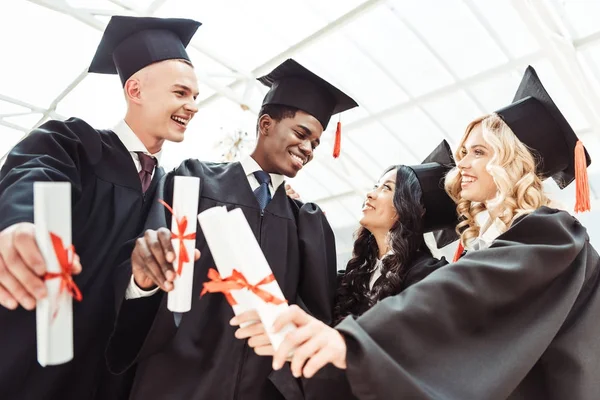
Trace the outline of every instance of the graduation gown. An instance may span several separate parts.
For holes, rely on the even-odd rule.
[[[306,400],[349,400],[356,399],[352,392],[345,370],[339,369],[330,364],[309,379],[303,379]],[[419,252],[407,267],[407,271],[401,287],[399,293],[403,291],[407,288],[419,282],[433,272],[442,267],[448,264],[445,258],[438,260],[431,255],[423,252]],[[338,271],[338,286],[345,273],[345,271]],[[385,279],[381,277],[378,279]]]
[[[600,397],[600,318],[600,258],[591,245],[585,228],[566,212],[543,207],[530,214],[520,218],[487,249],[469,252],[457,262],[440,269],[398,295],[385,299],[359,318],[347,318],[337,327],[347,340],[347,374],[355,394],[361,399],[390,399],[394,398],[479,400],[484,399],[565,399],[592,400]]]
[[[96,130],[80,119],[72,118],[66,121],[49,121],[33,131],[12,149],[0,173],[0,230],[19,222],[33,222],[33,181],[71,182],[72,188],[72,240],[82,264],[82,273],[73,278],[83,294],[82,302],[73,301],[74,359],[66,364],[43,368],[37,363],[36,348],[36,313],[22,308],[12,311],[0,307],[0,398],[25,400],[56,399],[116,399],[120,378],[109,375],[104,358],[104,352],[114,321],[113,264],[131,255],[131,248],[123,245],[140,234],[150,205],[142,192],[140,180],[130,154],[113,131]],[[161,169],[156,169],[154,182],[145,196],[151,196],[157,182],[164,173]]]
[[[173,313],[166,308],[167,296],[161,292],[146,298],[124,300],[120,308],[116,326],[107,354],[109,363],[115,372],[122,372],[137,362],[138,366],[131,399],[243,400],[302,399],[301,386],[288,370],[272,372],[271,357],[259,357],[242,341],[234,337],[235,328],[228,324],[234,313],[221,293],[199,296],[209,269],[215,265],[205,239],[198,227],[196,245],[202,255],[195,264],[193,297],[191,311],[184,313],[179,327],[175,327]],[[166,175],[159,187],[156,197],[172,203],[173,177],[177,175],[201,177],[198,213],[215,206],[225,206],[229,209],[240,208],[247,219],[286,298],[291,303],[299,303],[316,317],[328,323],[331,322],[336,273],[336,255],[333,233],[321,210],[315,204],[302,204],[287,197],[283,183],[279,186],[265,210],[261,210],[240,163],[206,163],[195,160],[187,160],[176,170]],[[147,223],[148,228],[170,227],[171,215],[163,206],[155,202]]]

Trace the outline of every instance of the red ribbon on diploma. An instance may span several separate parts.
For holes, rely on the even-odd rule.
[[[236,303],[230,293],[231,290],[237,290],[245,288],[251,291],[264,301],[268,303],[272,303],[276,305],[282,304],[288,301],[280,299],[270,293],[258,287],[269,283],[275,281],[274,275],[270,274],[255,285],[251,285],[242,273],[234,269],[229,277],[223,279],[216,270],[209,268],[208,275],[209,280],[203,284],[203,289],[201,293],[201,297],[207,292],[211,293],[222,292],[231,306],[235,305]]]
[[[177,275],[181,275],[183,266],[183,264],[190,261],[190,258],[185,246],[184,240],[196,240],[196,233],[190,233],[186,235],[185,232],[187,228],[188,221],[186,216],[180,219],[176,216],[173,210],[167,203],[160,199],[159,202],[167,208],[175,218],[177,223],[177,232],[172,232],[172,238],[179,239],[179,258],[178,262]]]
[[[66,290],[75,300],[80,301],[82,300],[82,294],[72,278],[73,266],[73,262],[75,251],[73,244],[65,248],[62,239],[57,235],[51,232],[50,231],[51,242],[59,264],[61,271],[57,273],[51,272],[46,272],[43,278],[45,280],[58,278],[61,279],[60,289],[59,294]],[[53,320],[58,312],[58,311],[58,309],[53,312]]]

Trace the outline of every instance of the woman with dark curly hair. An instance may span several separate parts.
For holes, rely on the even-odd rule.
[[[383,298],[399,293],[406,287],[420,280],[428,274],[446,263],[446,259],[438,260],[434,258],[425,243],[423,235],[427,227],[424,224],[425,206],[421,200],[423,193],[417,175],[411,167],[401,165],[387,168],[375,186],[368,194],[362,210],[363,214],[354,244],[353,256],[348,263],[346,269],[339,274],[334,315],[336,323],[348,315],[359,316]]]

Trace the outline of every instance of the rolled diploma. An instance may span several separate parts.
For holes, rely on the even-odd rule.
[[[171,231],[179,234],[177,220],[186,217],[188,222],[185,235],[196,232],[196,218],[198,207],[199,190],[200,178],[196,177],[182,176],[174,176],[173,202],[172,207],[175,214],[172,216]],[[177,275],[174,284],[174,288],[168,295],[168,309],[173,312],[186,312],[191,309],[194,272],[194,265],[195,239],[185,239],[184,245],[189,256],[189,262],[183,263],[181,275]],[[176,258],[173,264],[176,272],[179,264],[179,257],[180,239],[172,239],[172,245],[175,251]]]
[[[273,273],[241,209],[237,208],[228,212],[229,219],[228,228],[230,239],[235,245],[229,250],[236,255],[238,269],[246,278],[250,284],[254,285]],[[276,351],[287,333],[293,331],[296,327],[292,324],[286,325],[283,329],[274,334],[272,326],[275,320],[280,314],[288,308],[288,304],[284,303],[277,305],[271,303],[267,303],[253,293],[248,291],[254,301],[254,305],[264,326],[273,347]],[[280,299],[285,300],[284,296],[276,280],[272,282],[259,287]]]
[[[225,206],[217,206],[206,210],[198,215],[198,220],[203,234],[210,249],[217,270],[222,278],[230,277],[234,268],[240,271],[239,263],[236,256],[237,254],[231,250],[237,245],[231,235],[231,229],[229,225],[228,213]],[[232,308],[236,316],[255,307],[252,297],[246,289],[240,290],[232,290],[230,293],[236,303]],[[253,323],[251,322],[241,324],[242,328]]]
[[[43,299],[37,301],[36,314],[37,360],[42,367],[63,364],[73,359],[73,322],[72,297],[67,290],[60,292],[61,278],[53,278],[45,281],[47,296]],[[61,269],[50,236],[50,231],[62,239],[64,247],[71,245],[71,185],[67,182],[34,182],[34,222],[36,229],[36,241],[46,264],[48,273],[60,273]]]

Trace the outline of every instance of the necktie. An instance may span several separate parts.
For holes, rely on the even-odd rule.
[[[138,155],[141,166],[141,169],[138,174],[140,178],[143,192],[145,193],[150,185],[152,178],[152,174],[157,163],[156,158],[150,156],[142,152],[136,152],[137,156]]]
[[[267,172],[261,170],[253,173],[255,177],[259,183],[259,187],[254,190],[254,193],[261,208],[262,211],[271,200],[271,196],[269,188],[269,184],[271,180],[270,176]]]

